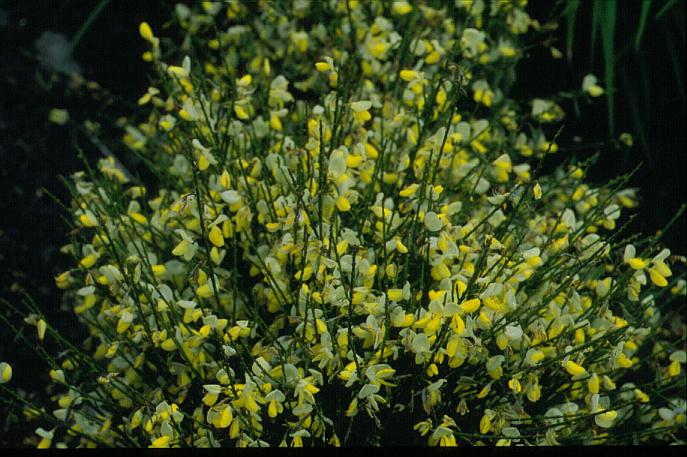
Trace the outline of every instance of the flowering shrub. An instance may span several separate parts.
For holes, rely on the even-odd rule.
[[[144,56],[159,77],[138,101],[144,116],[125,127],[124,144],[154,172],[155,183],[140,183],[111,156],[72,176],[74,240],[63,250],[75,258],[74,267],[55,280],[90,335],[84,345],[71,344],[34,309],[25,321],[37,327],[39,340],[51,339],[63,349],[57,355],[46,353],[59,407],[50,411],[26,404],[27,415],[40,416],[50,430],[38,427],[39,446],[284,446],[362,444],[575,444],[685,440],[684,325],[672,310],[687,288],[667,249],[661,249],[658,238],[624,238],[622,212],[637,205],[635,190],[625,188],[627,175],[597,187],[584,181],[588,165],[571,158],[551,174],[540,173],[541,163],[555,152],[564,96],[522,103],[508,97],[526,38],[541,28],[523,9],[527,1],[379,2],[295,0],[291,2],[202,3],[193,8],[178,4],[175,18],[184,36],[181,45],[168,44],[143,22],[139,34],[150,46]],[[567,97],[599,97],[604,91],[591,74]],[[0,364],[1,382],[10,382],[12,367]],[[22,397],[3,387],[3,394],[21,402]]]

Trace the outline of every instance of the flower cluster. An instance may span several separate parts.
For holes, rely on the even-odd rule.
[[[85,348],[70,346],[55,359],[50,376],[59,387],[56,429],[37,431],[42,447],[59,438],[59,445],[218,446],[385,444],[400,438],[429,445],[599,443],[645,439],[676,440],[685,433],[684,342],[666,324],[673,297],[685,296],[684,273],[673,273],[670,253],[653,239],[621,239],[625,210],[637,206],[636,190],[624,188],[627,176],[597,187],[584,180],[589,163],[570,158],[552,174],[538,173],[543,162],[558,151],[555,130],[564,116],[561,98],[535,99],[526,104],[508,97],[526,37],[539,33],[540,25],[525,12],[526,1],[384,2],[294,0],[290,2],[203,2],[192,8],[179,4],[174,12],[185,41],[174,47],[143,22],[139,32],[150,48],[143,56],[160,76],[138,101],[144,115],[126,125],[123,143],[155,174],[155,182],[141,183],[111,156],[72,178],[74,241],[63,250],[75,258],[75,266],[55,280],[90,334]],[[574,96],[602,96],[603,90],[590,74]],[[37,327],[40,339],[58,337],[37,312],[26,320]]]

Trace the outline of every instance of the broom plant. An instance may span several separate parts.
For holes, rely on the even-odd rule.
[[[626,187],[630,174],[597,185],[584,179],[594,161],[557,153],[565,105],[571,99],[602,97],[605,91],[592,74],[565,93],[523,101],[508,97],[519,64],[546,29],[527,14],[526,2],[292,1],[177,4],[173,22],[183,38],[178,44],[161,37],[144,21],[139,30],[154,79],[125,126],[119,153],[137,156],[155,178],[146,183],[124,168],[112,153],[64,180],[73,197],[67,211],[72,241],[61,250],[75,260],[72,268],[55,278],[66,303],[89,332],[85,341],[68,341],[29,297],[3,321],[47,361],[55,405],[33,405],[13,387],[11,364],[0,364],[1,397],[37,423],[35,442],[38,447],[172,447],[350,445],[507,445],[685,443],[685,389],[684,260],[661,246],[659,236],[641,237],[624,231],[638,202],[637,189]]]

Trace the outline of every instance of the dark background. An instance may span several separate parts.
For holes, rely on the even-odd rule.
[[[116,141],[120,134],[106,120],[130,113],[135,100],[147,89],[150,66],[139,58],[146,46],[138,34],[138,24],[145,19],[158,35],[171,35],[166,26],[173,3],[158,0],[110,2],[88,28],[73,54],[86,79],[98,82],[104,90],[87,91],[69,88],[63,77],[51,80],[35,59],[33,43],[45,30],[63,33],[69,39],[74,36],[100,2],[80,0],[0,1],[0,296],[14,303],[20,302],[22,290],[31,294],[52,322],[60,321],[75,340],[84,337],[72,314],[59,311],[61,292],[55,287],[53,277],[70,266],[71,260],[58,252],[68,239],[60,208],[42,188],[66,203],[70,198],[59,178],[83,168],[74,150],[78,143],[88,158],[98,159],[97,148],[71,129],[47,122],[48,111],[55,107],[68,109],[73,120],[102,119],[102,139],[110,139],[113,150],[122,150]],[[636,143],[630,150],[605,147],[588,178],[593,182],[604,182],[643,163],[630,185],[640,188],[641,206],[630,231],[653,234],[664,226],[687,199],[685,184],[685,109],[683,80],[685,67],[684,2],[680,1],[661,21],[649,18],[639,54],[632,50],[617,59],[615,133],[632,132]],[[592,61],[590,47],[592,1],[583,1],[577,19],[572,61],[551,59],[549,51],[537,46],[519,66],[513,96],[523,99],[579,88],[585,74],[595,73],[604,87],[602,53],[598,48]],[[565,129],[558,140],[562,150],[573,147],[583,158],[600,149],[590,146],[609,139],[606,103],[603,97],[590,104],[581,103],[579,117],[566,105]],[[14,366],[13,385],[36,391],[35,396],[48,397],[38,387],[45,384],[48,368],[3,327],[0,331],[0,361],[6,360]],[[618,4],[616,40],[618,48],[634,39],[641,1],[623,1]],[[16,418],[0,404],[0,447],[18,445],[38,424],[16,426]],[[674,254],[687,254],[684,214],[663,239]],[[634,126],[628,88],[635,91],[648,148],[642,148]],[[529,7],[530,14],[544,24],[552,13],[552,1],[532,0]],[[551,34],[555,46],[565,52],[565,26],[561,20],[561,28]],[[665,2],[657,1],[653,12]]]

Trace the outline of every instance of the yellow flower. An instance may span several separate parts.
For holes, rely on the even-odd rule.
[[[243,106],[236,104],[234,106],[234,111],[237,118],[241,120],[248,120],[250,117],[250,115],[246,109]]]
[[[627,262],[632,269],[637,270],[643,269],[646,265],[645,261],[639,258],[630,258]]]
[[[537,383],[530,385],[527,390],[527,398],[532,402],[536,402],[540,399],[541,395],[541,386]]]
[[[217,247],[221,247],[224,246],[224,238],[221,230],[216,224],[210,230],[208,237],[212,244]]]
[[[570,360],[566,360],[568,361],[563,362],[563,366],[570,375],[574,377],[578,377],[583,375],[587,372],[584,367]]]
[[[465,330],[465,324],[463,320],[458,314],[454,314],[452,318],[451,319],[451,327],[456,334],[459,335],[463,334]]]
[[[526,363],[533,366],[536,365],[544,359],[545,355],[543,351],[533,348],[532,348],[527,351],[525,359]]]
[[[409,82],[413,80],[418,78],[419,74],[417,71],[405,69],[401,70],[399,74],[401,78],[402,79],[407,82]]]
[[[8,383],[12,378],[12,366],[5,362],[1,362],[0,365],[0,384]]]
[[[624,368],[628,368],[632,366],[633,364],[632,360],[626,355],[622,352],[616,356],[616,362],[620,367]]]
[[[65,125],[69,120],[69,112],[64,109],[57,109],[55,108],[50,110],[49,115],[49,121],[55,124],[61,125]]]
[[[535,200],[539,200],[542,198],[543,192],[542,194],[542,189],[539,183],[538,182],[534,184],[533,189],[533,195]]]
[[[427,419],[427,420],[419,422],[413,426],[413,429],[418,431],[421,435],[421,436],[425,436],[432,428],[432,423],[431,419]]]
[[[481,304],[481,300],[479,298],[476,298],[465,301],[458,306],[465,312],[469,314],[470,314],[478,310]]]
[[[584,77],[582,85],[582,90],[592,97],[598,97],[604,94],[604,89],[597,84],[597,78],[593,74],[589,74]]]
[[[518,394],[522,391],[522,387],[518,379],[510,379],[508,383],[508,385],[511,390],[514,394]]]
[[[164,350],[170,352],[175,350],[176,348],[176,344],[173,339],[169,338],[162,342],[161,347]]]
[[[648,270],[650,277],[651,280],[656,286],[661,287],[665,287],[669,284],[665,277],[654,268],[649,268]]]
[[[600,386],[600,382],[598,377],[596,373],[593,373],[587,382],[588,386],[588,389],[591,394],[598,394]]]
[[[392,4],[392,11],[394,14],[402,16],[407,14],[411,12],[413,8],[407,1],[394,1]]]
[[[40,319],[36,322],[37,330],[37,334],[40,341],[43,341],[45,337],[45,333],[47,328],[46,320]]]
[[[163,435],[153,440],[149,446],[149,448],[168,448],[170,443],[170,437],[166,435]]]
[[[610,410],[601,413],[594,416],[595,422],[598,426],[604,428],[608,428],[612,426],[616,418],[617,418],[618,414],[615,410]]]
[[[485,434],[489,432],[492,424],[492,420],[495,416],[495,412],[493,410],[487,409],[484,414],[480,420],[479,429],[480,434]]]
[[[337,209],[341,212],[346,212],[350,211],[351,207],[351,205],[349,201],[346,197],[342,195],[337,198],[336,203]]]
[[[671,377],[675,377],[679,375],[681,371],[681,367],[680,363],[678,359],[674,359],[676,360],[672,360],[668,368],[668,375]]]
[[[503,374],[503,369],[501,365],[505,359],[505,357],[501,355],[496,355],[498,356],[494,356],[487,360],[486,365],[487,371],[490,377],[496,380],[500,378]]]
[[[403,298],[403,290],[401,289],[389,289],[387,292],[387,298],[392,301],[400,302]]]
[[[636,387],[633,392],[634,392],[635,396],[640,403],[647,403],[650,401],[650,397],[645,393]]]
[[[139,26],[139,32],[141,37],[145,40],[151,42],[149,43],[154,43],[155,38],[153,34],[152,30],[150,26],[147,22],[141,22]]]
[[[231,408],[229,405],[224,405],[220,411],[217,415],[215,422],[213,424],[215,427],[221,429],[229,427],[229,426],[233,420],[233,416]]]
[[[491,389],[491,384],[488,384],[484,386],[476,396],[476,398],[481,399],[485,398],[489,393]]]
[[[97,257],[98,258],[96,254],[89,254],[82,258],[80,262],[81,266],[87,269],[93,267],[97,261]]]
[[[52,441],[54,437],[53,431],[47,431],[41,428],[37,428],[35,431],[36,434],[41,437],[41,439],[36,447],[39,449],[45,449],[50,448]]]

